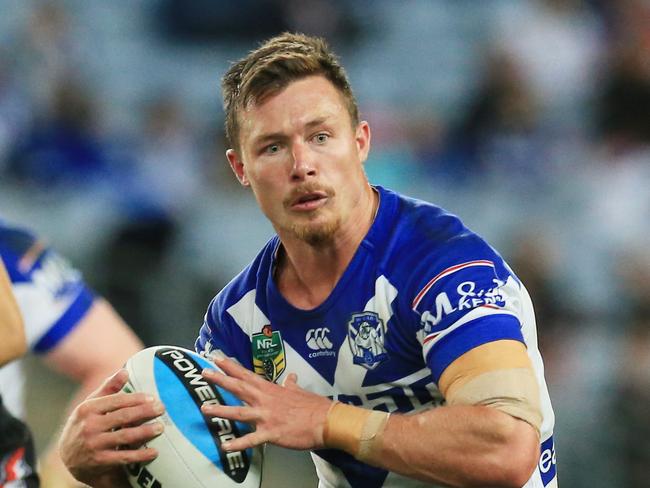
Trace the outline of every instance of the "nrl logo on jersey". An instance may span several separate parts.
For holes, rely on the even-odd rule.
[[[348,324],[348,340],[353,356],[353,363],[360,365],[370,370],[374,369],[379,363],[387,359],[388,355],[384,346],[386,330],[386,327],[382,319],[376,313],[366,311],[353,314]]]
[[[254,372],[270,381],[275,382],[286,368],[286,360],[283,340],[279,331],[273,331],[270,324],[262,327],[262,332],[253,334],[251,338],[252,342],[252,348]]]

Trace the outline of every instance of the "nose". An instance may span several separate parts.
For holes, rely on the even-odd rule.
[[[293,144],[291,152],[292,158],[292,163],[291,179],[297,181],[303,180],[310,176],[316,176],[316,168],[313,160],[313,156],[310,152],[307,146],[304,143],[300,142]]]

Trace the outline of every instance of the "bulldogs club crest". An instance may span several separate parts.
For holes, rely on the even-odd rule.
[[[274,383],[286,368],[286,363],[284,345],[281,335],[279,331],[273,331],[271,325],[265,325],[260,333],[256,333],[252,335],[252,347],[254,372]]]
[[[353,314],[348,324],[348,340],[353,356],[353,363],[360,365],[370,370],[374,369],[379,363],[387,359],[388,355],[384,346],[386,330],[386,326],[376,313],[365,311]]]

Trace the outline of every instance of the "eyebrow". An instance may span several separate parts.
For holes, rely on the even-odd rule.
[[[321,125],[326,122],[328,118],[327,116],[323,116],[315,119],[304,125],[308,128],[310,128],[315,127]]]
[[[258,146],[272,141],[285,140],[287,135],[279,132],[274,132],[276,133],[271,133],[262,135],[257,137],[253,140],[253,145]]]
[[[272,132],[274,133],[263,134],[257,137],[253,140],[253,144],[256,146],[263,144],[267,142],[276,141],[281,141],[286,139],[287,137],[284,133],[280,132]],[[327,116],[322,116],[324,117],[319,117],[310,121],[305,124],[305,128],[310,129],[321,125],[326,122],[328,118]]]

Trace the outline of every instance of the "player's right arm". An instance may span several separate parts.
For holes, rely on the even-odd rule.
[[[59,440],[59,453],[66,467],[77,480],[96,488],[112,488],[129,487],[123,466],[132,463],[147,462],[156,458],[158,454],[154,448],[139,448],[162,432],[155,427],[161,428],[163,424],[159,422],[143,423],[162,415],[163,404],[142,393],[120,393],[128,378],[127,370],[121,370],[108,379],[73,410],[64,427]],[[218,351],[223,354],[232,355],[232,351],[222,349],[221,343],[215,344],[208,332],[214,305],[210,305],[201,334],[196,343],[197,350],[209,356]]]
[[[152,461],[158,454],[155,449],[141,446],[162,432],[162,422],[143,423],[158,417],[163,413],[163,405],[152,397],[142,393],[120,393],[128,378],[126,370],[119,370],[75,408],[64,426],[59,443],[59,451],[64,464],[76,479],[95,488],[129,488],[123,467],[128,464]]]
[[[17,305],[14,299],[10,281],[3,263],[0,258],[0,339],[0,366],[1,366],[25,354],[27,346],[26,341],[22,318]]]

